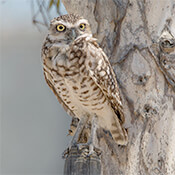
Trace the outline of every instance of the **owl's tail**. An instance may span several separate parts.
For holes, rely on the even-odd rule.
[[[125,128],[123,128],[117,117],[118,116],[114,116],[112,122],[110,131],[111,133],[113,138],[118,145],[126,145],[128,142],[128,135]]]

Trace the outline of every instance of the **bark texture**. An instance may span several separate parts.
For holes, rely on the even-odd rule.
[[[128,129],[129,141],[127,147],[121,147],[114,145],[112,140],[107,135],[102,135],[98,141],[98,145],[102,151],[101,161],[102,163],[102,175],[175,175],[175,0],[100,0],[62,0],[68,13],[77,13],[89,20],[94,36],[97,38],[100,45],[108,56],[114,68],[122,96],[126,121],[124,126]]]

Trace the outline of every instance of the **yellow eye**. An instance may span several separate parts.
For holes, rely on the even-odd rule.
[[[83,23],[79,25],[80,30],[84,31],[86,27],[86,24],[83,24]]]
[[[61,32],[65,30],[66,28],[64,25],[60,24],[59,25],[58,24],[56,28],[57,30],[57,31]]]

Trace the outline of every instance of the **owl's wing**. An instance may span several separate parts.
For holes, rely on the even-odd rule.
[[[69,134],[67,135],[71,135],[73,136],[75,132],[77,125],[73,124],[76,123],[74,122],[78,120],[74,113],[64,102],[59,95],[56,90],[50,74],[44,69],[44,76],[47,83],[51,89],[54,93],[57,98],[57,99],[67,113],[71,116],[72,116],[72,121],[70,125]]]
[[[47,83],[51,89],[53,91],[59,102],[63,107],[64,109],[70,116],[75,117],[75,115],[71,109],[66,105],[57,92],[55,88],[55,86],[49,73],[44,72],[44,76]]]
[[[91,41],[93,42],[87,42],[86,47],[87,47],[86,52],[88,60],[87,62],[86,60],[86,66],[89,71],[89,73],[91,77],[98,86],[103,92],[108,99],[112,107],[117,115],[119,120],[121,124],[124,123],[124,117],[122,103],[119,93],[119,91],[115,75],[113,70],[110,64],[106,55],[105,54],[95,41]]]

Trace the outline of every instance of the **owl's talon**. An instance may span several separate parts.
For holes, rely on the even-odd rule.
[[[101,154],[101,150],[100,149],[95,147],[91,142],[91,144],[87,143],[80,143],[76,145],[79,151],[82,151],[83,149],[87,149],[89,153],[88,152],[87,157],[89,157],[94,154],[97,154],[99,156]]]
[[[94,154],[97,154],[97,156],[100,156],[102,152],[100,149],[93,146],[94,147],[89,149],[89,152],[88,157]],[[91,147],[91,145],[89,146]]]
[[[62,154],[62,158],[65,159],[68,155],[70,151],[70,149],[68,148],[65,150],[64,151]]]
[[[77,147],[78,151],[79,149],[76,143],[72,142],[74,143],[72,143],[68,146],[69,147],[65,149],[62,154],[62,158],[66,158],[70,152],[72,148],[73,148]]]
[[[95,155],[100,156],[102,152],[99,148],[96,148],[93,144],[85,143],[80,143],[73,145],[67,148],[62,154],[62,158],[67,158],[67,157],[71,151],[71,150],[76,148],[78,153],[82,152],[80,153],[83,154],[87,157],[89,157],[93,155],[93,154],[97,154]]]

